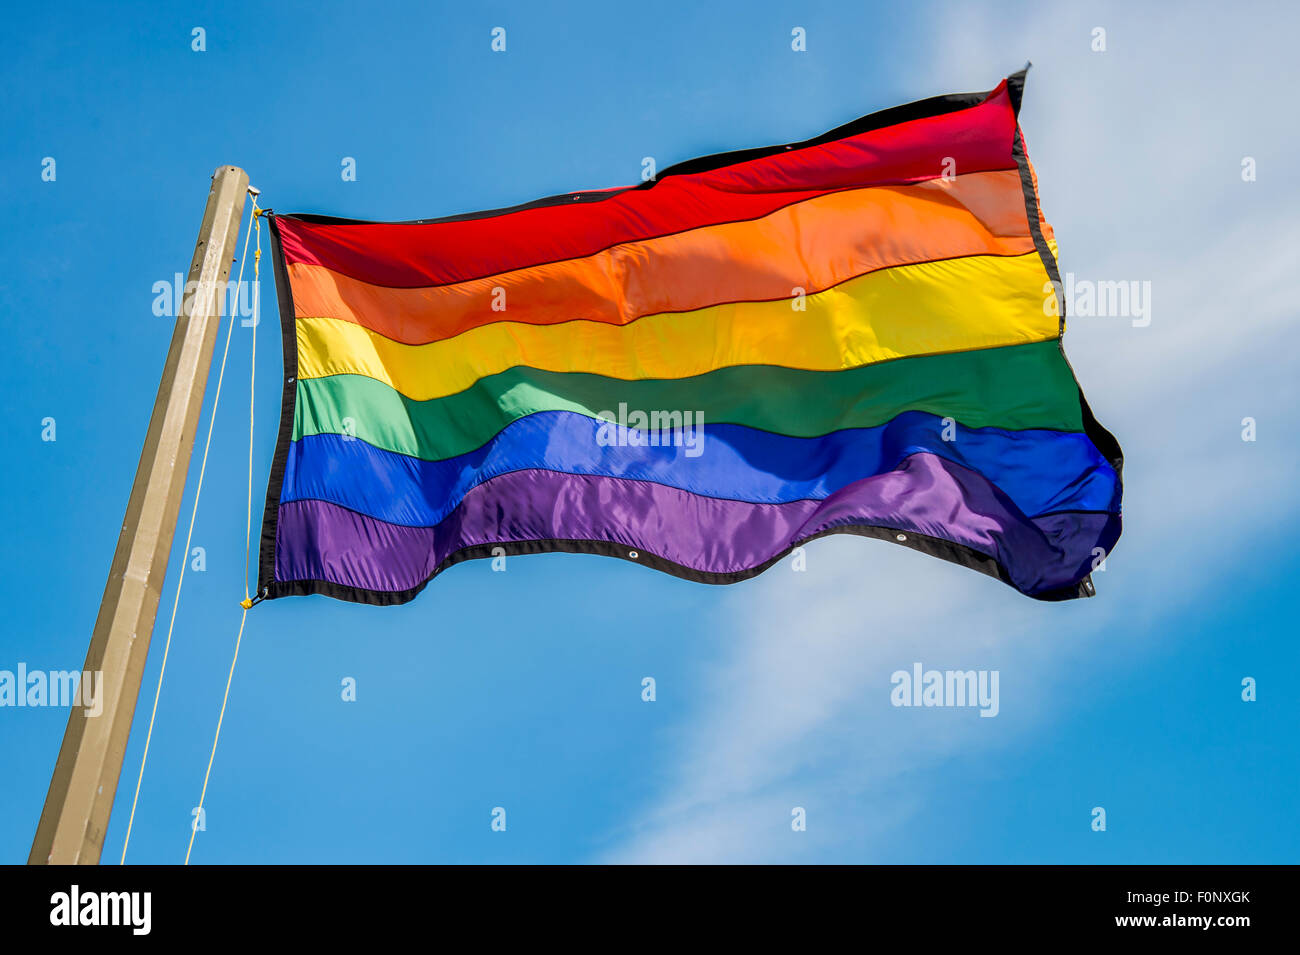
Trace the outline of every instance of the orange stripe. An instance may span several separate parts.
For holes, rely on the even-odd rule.
[[[1018,172],[1009,170],[970,174],[905,186],[874,187],[817,196],[755,220],[704,227],[665,237],[627,243],[587,257],[546,264],[461,283],[423,288],[393,288],[371,285],[318,265],[288,264],[296,318],[337,318],[359,324],[395,341],[414,345],[447,339],[471,329],[503,321],[545,326],[578,319],[622,326],[647,315],[689,311],[730,302],[779,300],[793,297],[801,287],[810,295],[862,274],[896,266],[973,255],[1019,255],[1033,250]]]

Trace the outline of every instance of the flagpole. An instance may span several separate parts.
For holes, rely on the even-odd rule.
[[[234,166],[220,166],[214,174],[185,290],[105,590],[82,673],[99,673],[99,698],[88,706],[83,696],[72,708],[29,858],[28,864],[95,864],[99,861],[145,666],[196,432],[248,186],[248,174]]]

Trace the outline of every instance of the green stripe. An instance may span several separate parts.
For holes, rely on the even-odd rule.
[[[450,458],[481,447],[512,421],[538,411],[572,411],[596,418],[603,412],[618,413],[620,402],[638,411],[700,411],[707,424],[735,423],[789,436],[814,437],[842,429],[875,427],[908,410],[926,411],[973,428],[1083,430],[1077,385],[1055,341],[942,355],[907,358],[837,372],[811,371],[763,365],[733,366],[690,378],[625,380],[583,373],[561,373],[518,367],[484,378],[456,395],[423,401],[409,399],[385,384],[364,376],[342,375],[298,381],[293,439],[321,433],[352,434],[373,446],[428,460]]]

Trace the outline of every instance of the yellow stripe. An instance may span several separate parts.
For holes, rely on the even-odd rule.
[[[353,322],[327,318],[297,319],[300,379],[357,373],[387,383],[411,399],[422,400],[459,393],[481,378],[519,365],[558,372],[584,372],[625,379],[683,378],[726,366],[756,364],[818,370],[838,370],[901,357],[1019,344],[1057,338],[1057,319],[1044,309],[1046,273],[1036,252],[1014,257],[980,256],[898,267],[867,274],[805,299],[806,310],[796,310],[792,301],[730,303],[687,312],[648,316],[623,327],[585,320],[546,326],[505,322],[474,328],[454,338],[421,345],[399,344]]]

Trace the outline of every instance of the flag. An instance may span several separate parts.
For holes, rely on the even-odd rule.
[[[806,142],[733,152],[682,162],[635,186],[560,195],[505,209],[429,220],[373,222],[304,215],[271,216],[285,362],[282,418],[262,529],[260,583],[265,597],[318,593],[371,604],[405,603],[446,568],[464,560],[560,551],[612,556],[704,583],[730,583],[756,575],[811,539],[838,532],[877,538],[982,571],[1037,599],[1091,596],[1091,574],[1119,538],[1122,454],[1116,440],[1095,421],[1061,347],[1065,321],[1053,233],[1043,218],[1018,122],[1023,71],[986,93],[941,96],[872,114]]]

